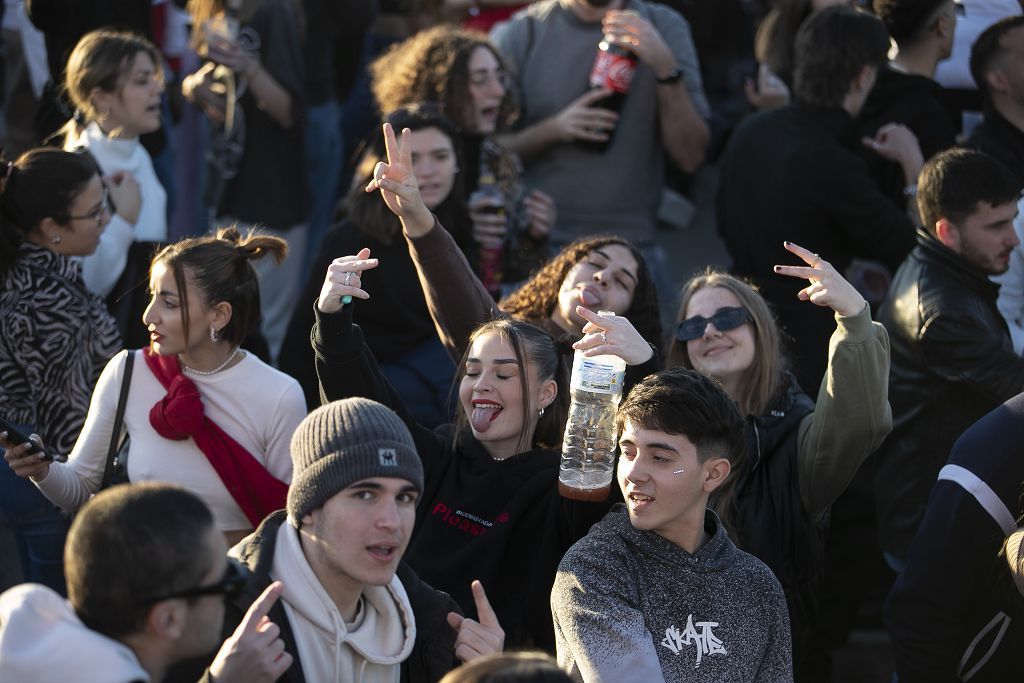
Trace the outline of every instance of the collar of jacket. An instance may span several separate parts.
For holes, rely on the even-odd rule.
[[[984,125],[992,136],[997,139],[999,143],[1006,146],[1015,159],[1024,160],[1024,132],[1011,123],[986,99],[984,107]]]
[[[81,273],[79,261],[72,257],[59,254],[47,248],[28,241],[23,241],[19,247],[18,258],[24,263],[48,271],[55,272],[59,275],[69,279],[75,280],[79,278]]]
[[[922,229],[917,229],[917,246],[915,250],[916,257],[923,262],[931,264],[948,272],[965,286],[981,296],[994,302],[998,296],[999,285],[991,281],[986,274],[976,268],[961,256],[944,245],[934,236]]]

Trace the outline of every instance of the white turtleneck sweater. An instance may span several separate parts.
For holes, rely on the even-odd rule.
[[[117,214],[113,215],[102,236],[96,252],[83,259],[83,278],[88,288],[101,296],[107,296],[126,267],[128,249],[133,241],[163,241],[167,240],[166,191],[156,176],[150,156],[137,138],[125,139],[108,138],[94,121],[77,138],[69,136],[65,149],[84,147],[93,155],[106,177],[123,171],[130,173],[138,183],[142,200],[138,220],[133,226]]]

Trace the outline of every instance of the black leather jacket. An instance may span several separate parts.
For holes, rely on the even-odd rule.
[[[434,683],[459,664],[454,655],[455,632],[446,622],[448,612],[463,613],[458,605],[445,593],[436,590],[424,582],[403,561],[396,573],[407,593],[416,621],[416,637],[412,653],[401,665],[401,683]],[[241,622],[249,607],[272,582],[270,571],[273,561],[277,532],[281,525],[287,523],[285,510],[281,510],[268,516],[245,542],[240,559],[252,573],[245,588],[237,599],[228,603],[224,618],[223,637],[227,639]],[[280,599],[270,610],[269,617],[280,629],[280,636],[287,650],[294,658],[293,664],[278,680],[285,683],[306,683],[293,632]],[[212,662],[216,652],[211,652],[207,656],[186,662],[173,668],[164,679],[164,683],[207,682],[212,680],[205,668]]]
[[[927,497],[957,437],[983,415],[1024,389],[1024,360],[1013,351],[1006,325],[996,306],[998,287],[971,264],[924,231],[918,231],[916,247],[897,272],[887,302],[880,310],[879,319],[888,330],[891,342],[891,367],[889,397],[895,426],[876,456],[875,487],[882,549],[903,561],[924,513]]]

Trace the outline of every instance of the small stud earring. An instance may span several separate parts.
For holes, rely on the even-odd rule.
[[[543,407],[541,407],[538,412],[538,415],[539,417],[543,417],[545,413],[545,408]]]
[[[59,234],[54,234],[51,239],[52,243],[54,244],[58,244],[61,242],[61,238]]]
[[[217,342],[219,338],[218,331],[215,327],[211,325],[210,330],[210,338],[212,342]]]

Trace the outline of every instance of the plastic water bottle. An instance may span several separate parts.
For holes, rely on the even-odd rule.
[[[585,501],[604,501],[609,494],[613,475],[614,455],[617,445],[615,418],[617,408],[622,396],[626,362],[613,354],[587,358],[578,349],[574,356],[570,388],[571,392],[571,404],[563,441],[559,480],[559,493],[566,498]]]

